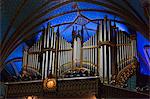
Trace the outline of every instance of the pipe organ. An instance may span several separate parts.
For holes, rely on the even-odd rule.
[[[136,44],[135,35],[129,34],[124,31],[121,31],[116,25],[115,21],[110,20],[106,17],[103,19],[99,20],[99,21],[97,25],[97,30],[95,34],[87,40],[88,41],[83,42],[84,39],[83,34],[84,36],[83,28],[83,26],[79,34],[73,27],[72,35],[72,39],[73,39],[71,43],[66,41],[61,35],[59,31],[59,27],[58,27],[56,32],[54,32],[54,27],[51,27],[49,23],[47,27],[43,31],[43,33],[41,39],[37,42],[30,48],[28,50],[24,50],[24,54],[23,61],[24,71],[28,71],[28,67],[35,70],[41,74],[42,78],[43,79],[47,78],[49,75],[53,75],[57,77],[63,77],[63,73],[68,70],[73,70],[79,64],[80,64],[80,68],[86,68],[90,71],[90,75],[93,76],[99,76],[103,82],[109,84],[110,82],[118,73],[120,71],[125,67],[132,62],[133,59],[136,55]]]

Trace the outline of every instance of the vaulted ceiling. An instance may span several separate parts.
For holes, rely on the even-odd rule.
[[[148,0],[2,0],[0,3],[1,14],[0,25],[1,23],[1,28],[0,32],[1,34],[0,39],[1,45],[0,50],[1,54],[0,63],[0,68],[4,62],[12,51],[20,44],[33,36],[35,32],[39,31],[39,30],[43,23],[48,22],[46,21],[52,20],[60,16],[62,16],[70,13],[77,12],[77,10],[72,7],[75,2],[82,3],[79,6],[81,11],[99,12],[103,12],[111,14],[119,17],[123,19],[120,22],[129,26],[135,30],[141,32],[148,40],[150,36],[149,33],[149,18],[150,14],[148,9],[149,5]],[[86,6],[86,2],[97,6],[95,7]],[[1,71],[2,68],[0,70]]]

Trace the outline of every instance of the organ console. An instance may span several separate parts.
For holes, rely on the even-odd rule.
[[[25,50],[24,51],[23,61],[24,71],[28,71],[28,68],[34,69],[42,75],[42,79],[46,79],[49,75],[53,75],[58,78],[60,77],[64,77],[63,75],[65,71],[73,70],[78,67],[79,68],[85,68],[89,70],[91,76],[99,76],[103,82],[109,84],[113,77],[116,77],[119,71],[120,71],[125,67],[132,61],[134,56],[136,56],[136,45],[135,36],[127,33],[125,31],[121,31],[116,25],[115,21],[109,20],[106,15],[106,17],[105,18],[98,21],[96,33],[86,41],[84,41],[84,29],[82,25],[82,29],[78,31],[73,28],[72,33],[72,42],[67,41],[62,37],[60,32],[59,27],[52,27],[49,23],[46,28],[44,28],[41,39],[37,42],[30,48]],[[55,33],[54,28],[58,28],[56,32]]]

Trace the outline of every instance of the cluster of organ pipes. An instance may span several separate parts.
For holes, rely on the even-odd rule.
[[[41,51],[41,46],[42,42],[40,41],[38,41],[35,45],[34,43],[34,47],[33,45],[30,49],[25,49],[27,48],[24,49],[23,62],[24,70],[27,70],[27,68],[30,69],[28,68],[33,69],[34,69],[38,71],[39,73],[40,69],[40,60],[39,62],[40,58],[39,60],[39,54]]]
[[[83,63],[88,65],[87,66],[86,68],[87,68],[95,74],[98,74],[98,71],[96,71],[99,63],[98,64],[98,60],[97,60],[99,55],[98,50],[98,45],[97,47],[98,44],[97,35],[92,36],[88,41],[87,41],[82,44],[85,46],[82,47],[83,53]]]
[[[36,70],[42,75],[42,79],[46,78],[50,75],[54,75],[57,77],[64,77],[62,76],[65,71],[70,70],[75,68],[78,61],[80,64],[80,68],[86,68],[92,72],[89,73],[93,73],[93,77],[95,75],[100,76],[101,80],[105,83],[109,83],[112,79],[112,77],[117,75],[119,71],[120,71],[126,66],[131,63],[134,58],[136,55],[136,41],[135,36],[122,31],[117,27],[116,28],[115,21],[108,20],[106,16],[104,19],[102,19],[98,22],[96,34],[91,37],[87,41],[83,42],[84,37],[83,36],[84,32],[82,27],[81,33],[77,34],[74,33],[74,28],[72,32],[72,37],[73,39],[71,43],[66,41],[61,35],[59,32],[59,27],[57,27],[57,32],[54,32],[54,28],[49,25],[44,30],[42,36],[42,38],[30,48],[28,50],[24,50],[24,54],[23,61],[24,70],[27,72],[28,68],[32,68]],[[79,52],[76,50],[80,50]]]
[[[67,63],[72,61],[70,57],[71,57],[72,53],[72,51],[71,44],[67,42],[60,36],[59,31],[59,26],[58,28],[56,33],[55,33],[53,28],[48,25],[48,26],[45,30],[44,34],[43,35],[43,46],[42,55],[43,53],[42,60],[42,77],[43,79],[48,77],[50,75],[56,75],[54,76],[59,77],[63,71],[62,70],[62,69],[66,69],[69,67],[64,67],[65,63],[66,65]],[[69,69],[71,66],[70,64],[70,66]]]

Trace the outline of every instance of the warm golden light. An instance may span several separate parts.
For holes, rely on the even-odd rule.
[[[52,80],[51,80],[47,82],[47,88],[51,88],[55,87],[55,82]]]
[[[55,90],[56,88],[56,80],[52,78],[53,79],[47,79],[49,78],[45,79],[43,84],[44,88],[44,90]]]
[[[83,99],[97,99],[95,95],[96,94],[90,94],[92,95],[87,95],[82,98]]]
[[[24,99],[38,99],[38,97],[36,96],[28,96]]]
[[[89,98],[91,99],[96,99],[96,96],[94,95]]]
[[[27,99],[32,99],[32,96],[28,96]]]

